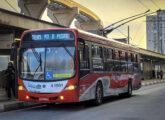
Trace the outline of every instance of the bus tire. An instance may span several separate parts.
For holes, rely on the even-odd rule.
[[[125,93],[125,97],[131,97],[132,95],[132,84],[131,79],[128,83],[128,91]]]
[[[127,91],[128,92],[119,94],[119,96],[123,98],[127,97],[131,97],[132,95],[132,84],[131,79],[128,83],[128,86]]]
[[[101,104],[102,104],[103,96],[103,87],[101,82],[98,82],[96,86],[95,97],[94,104],[97,106]]]

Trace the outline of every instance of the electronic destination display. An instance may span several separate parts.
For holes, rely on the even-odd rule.
[[[28,33],[24,36],[23,41],[55,41],[59,40],[59,41],[74,40],[75,38],[73,32],[69,31],[61,31],[63,30],[59,31],[54,31],[50,30],[52,31],[36,31]]]

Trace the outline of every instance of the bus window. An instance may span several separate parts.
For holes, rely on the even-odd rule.
[[[93,70],[96,71],[103,71],[104,69],[103,61],[102,54],[102,47],[98,46],[96,46],[92,45],[92,56]]]
[[[117,50],[115,50],[115,60],[120,60],[120,52]]]
[[[134,62],[134,54],[131,53],[131,62]]]
[[[127,62],[128,60],[128,54],[129,53],[125,52],[125,58]]]
[[[102,47],[99,46],[99,55],[101,59],[103,57],[102,52]]]
[[[121,52],[121,59],[122,61],[126,61],[126,56],[125,52]]]
[[[128,58],[128,62],[131,62],[131,54],[130,53],[126,54],[129,56],[127,56]]]
[[[138,62],[138,57],[136,53],[135,56],[135,62]]]
[[[90,69],[89,71],[89,48],[87,44],[85,44],[85,41],[81,39],[81,41],[80,39],[78,43],[79,57],[80,71],[79,76],[80,78],[84,76],[89,73]]]
[[[107,50],[107,59],[108,59],[112,60],[113,56],[113,50],[109,48]]]
[[[103,51],[104,59],[107,59],[107,50],[104,46]]]
[[[108,60],[106,63],[105,68],[106,71],[110,71],[109,72],[114,70],[114,62],[112,60]]]
[[[79,41],[79,51],[80,65],[80,69],[89,69],[89,49],[88,45],[83,46],[85,45],[83,43],[82,45]]]
[[[127,70],[127,63],[125,62],[121,62],[121,70],[122,72],[126,72]]]
[[[137,72],[138,72],[138,64],[136,63],[134,63],[134,71]]]
[[[120,61],[114,61],[114,71],[121,71],[121,65]]]
[[[92,45],[92,57],[101,58],[102,58],[102,47]]]
[[[134,66],[133,68],[133,63],[128,63],[128,72],[133,72]]]

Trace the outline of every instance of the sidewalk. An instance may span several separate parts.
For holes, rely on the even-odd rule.
[[[145,86],[156,84],[165,82],[165,79],[151,79],[149,80],[142,80],[142,87]]]
[[[4,112],[8,111],[15,110],[23,108],[32,107],[33,106],[40,105],[38,103],[34,103],[22,102],[18,101],[18,99],[11,98],[13,99],[10,100],[9,101],[5,91],[1,89],[0,90],[0,112]]]
[[[8,100],[7,101],[7,96],[5,99],[3,95],[3,99],[2,101],[2,96],[0,93],[0,112],[4,112],[8,111],[15,110],[23,108],[31,107],[33,106],[42,105],[40,104],[35,103],[21,102],[16,99]],[[158,79],[153,79],[151,80],[142,80],[142,87],[145,86],[156,84],[165,82],[165,79],[162,80]]]

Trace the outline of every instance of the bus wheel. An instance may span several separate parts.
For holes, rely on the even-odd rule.
[[[103,97],[103,88],[101,82],[98,82],[96,87],[95,98],[95,105],[100,105],[102,103]]]
[[[128,85],[127,91],[128,92],[119,94],[119,96],[123,98],[127,97],[131,97],[132,95],[132,82],[130,81],[129,80]]]
[[[130,80],[128,83],[128,92],[126,93],[125,94],[126,97],[131,97],[132,95],[132,82]]]

